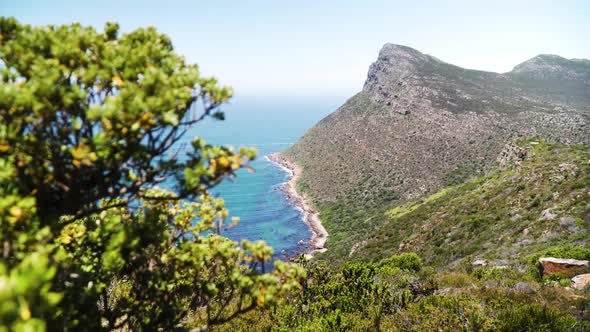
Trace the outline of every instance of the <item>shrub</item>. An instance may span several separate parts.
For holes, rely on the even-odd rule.
[[[381,268],[386,267],[393,267],[398,268],[403,270],[419,272],[422,267],[422,261],[418,255],[414,253],[403,253],[403,254],[391,256],[380,261],[377,266]]]
[[[564,331],[573,327],[576,322],[575,318],[571,315],[562,313],[546,306],[542,306],[535,304],[526,304],[516,306],[503,310],[498,314],[497,321],[497,330],[507,332],[536,331],[534,332],[555,331]]]

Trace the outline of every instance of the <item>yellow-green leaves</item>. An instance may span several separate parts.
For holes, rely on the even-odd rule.
[[[72,243],[81,242],[86,232],[86,228],[84,224],[80,223],[73,223],[66,225],[64,229],[62,230],[61,235],[58,240],[61,244],[68,245]]]
[[[167,111],[163,113],[163,121],[165,124],[169,124],[175,126],[177,126],[179,121],[178,116],[174,111]]]
[[[24,198],[16,195],[6,195],[0,199],[0,223],[6,223],[12,225],[18,224],[26,221],[32,217],[35,213],[35,199],[31,197]],[[4,232],[7,232],[7,229],[4,229]]]
[[[231,98],[233,90],[218,85],[217,79],[201,77],[197,66],[185,63],[184,58],[174,52],[170,39],[153,28],[140,29],[121,35],[117,23],[107,23],[103,32],[78,24],[44,27],[23,26],[11,18],[0,18],[0,172],[0,329],[44,330],[46,323],[54,330],[171,330],[185,323],[189,312],[197,313],[205,325],[216,324],[254,307],[273,305],[284,292],[297,290],[303,273],[294,265],[277,263],[277,269],[270,273],[261,273],[272,258],[272,249],[262,242],[234,242],[220,235],[229,213],[221,199],[210,196],[208,190],[247,165],[257,155],[254,149],[214,146],[196,137],[182,155],[176,152],[188,127],[206,117],[225,118],[218,106]],[[157,184],[173,182],[174,192],[158,189]]]
[[[113,85],[118,88],[119,88],[123,87],[125,83],[124,82],[118,74],[116,74],[112,79]]]
[[[104,31],[106,36],[108,40],[115,40],[117,37],[118,32],[119,28],[119,24],[117,23],[111,22],[107,22],[105,25]]]
[[[52,308],[60,302],[62,295],[58,293],[50,291],[51,284],[56,272],[55,268],[51,267],[49,258],[46,254],[39,252],[34,252],[26,256],[19,265],[10,270],[0,261],[0,308],[0,323],[3,327],[14,330],[31,331],[43,331],[47,328],[44,321],[38,318],[33,317],[33,311],[38,315],[43,312],[48,318],[53,315]]]
[[[78,168],[82,166],[82,165],[87,166],[91,166],[93,162],[95,162],[98,158],[95,152],[91,151],[90,146],[83,144],[70,148],[70,152],[73,158],[72,163]]]
[[[251,242],[246,240],[242,240],[242,247],[251,254],[248,258],[251,261],[259,261],[261,262],[269,260],[272,256],[273,251],[271,247],[270,247],[263,241],[259,241]]]
[[[71,210],[79,210],[107,196],[109,188],[121,185],[119,177],[111,171],[110,176],[96,176],[99,172],[132,165],[136,174],[142,173],[142,168],[149,168],[153,160],[167,155],[184,133],[185,126],[196,121],[193,112],[187,112],[199,100],[205,115],[219,114],[215,108],[232,97],[231,89],[218,86],[217,80],[201,77],[196,65],[186,63],[184,58],[175,53],[169,38],[159,33],[153,28],[141,29],[119,36],[117,23],[107,23],[103,33],[79,24],[47,27],[34,27],[19,24],[14,19],[0,18],[2,41],[0,60],[5,65],[0,70],[0,121],[11,135],[0,135],[0,153],[20,152],[18,162],[23,171],[18,175],[26,178],[24,191],[47,191],[47,210],[55,209],[65,200],[71,201]],[[203,191],[197,182],[204,180],[207,187],[239,168],[244,163],[230,155],[222,156],[218,164],[213,155],[201,156],[201,151],[195,151],[194,158],[187,161],[190,188],[183,188],[181,195],[198,195]],[[169,168],[155,169],[147,179],[156,179],[183,171],[182,165],[167,164]],[[82,201],[68,197],[70,188],[86,188],[88,195],[81,195]],[[130,187],[138,188],[137,183],[125,183]],[[60,214],[58,210],[49,214]]]

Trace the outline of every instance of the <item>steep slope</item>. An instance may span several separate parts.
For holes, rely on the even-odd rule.
[[[530,256],[558,246],[575,246],[586,248],[590,247],[590,149],[583,146],[571,146],[552,144],[536,141],[529,141],[507,146],[500,158],[500,165],[486,176],[478,178],[464,184],[445,188],[428,197],[390,209],[374,217],[382,221],[382,226],[368,234],[363,242],[357,245],[347,259],[377,260],[399,252],[409,251],[417,253],[431,264],[453,268],[466,259],[485,259],[499,265],[522,263]]]
[[[515,138],[536,136],[552,142],[590,144],[590,113],[589,109],[590,87],[588,61],[538,56],[516,67],[514,71],[503,74],[463,69],[405,46],[386,44],[380,52],[377,61],[371,65],[363,90],[351,98],[335,112],[321,121],[283,154],[303,167],[299,188],[312,197],[316,203],[346,201],[357,207],[377,206],[410,200],[432,192],[446,185],[460,183],[473,176],[482,175],[490,168],[505,144]]]

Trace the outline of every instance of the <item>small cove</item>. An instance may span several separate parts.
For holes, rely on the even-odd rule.
[[[256,172],[250,173],[243,169],[237,172],[237,178],[227,179],[210,191],[217,197],[223,198],[231,217],[236,216],[240,218],[238,225],[230,228],[226,227],[222,228],[222,234],[233,240],[247,239],[252,241],[263,240],[273,247],[275,258],[284,259],[286,254],[295,255],[306,248],[312,235],[308,225],[304,223],[302,211],[294,206],[278,188],[289,180],[290,174],[284,169],[269,161],[265,156],[285,150],[317,122],[330,113],[342,102],[341,98],[318,97],[308,98],[282,98],[241,97],[232,99],[232,103],[220,107],[226,114],[226,121],[207,119],[190,130],[185,138],[200,137],[211,143],[239,148],[240,146],[255,147],[258,151],[257,157],[250,165]]]

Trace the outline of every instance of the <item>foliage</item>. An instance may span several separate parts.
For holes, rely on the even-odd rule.
[[[516,264],[531,265],[541,255],[558,256],[569,258],[588,259],[585,251],[589,244],[587,233],[590,229],[590,194],[587,189],[590,185],[590,150],[584,146],[571,146],[532,140],[518,142],[527,151],[528,156],[518,168],[514,167],[505,170],[495,169],[486,175],[463,184],[443,188],[433,194],[401,204],[373,209],[344,199],[319,205],[322,218],[330,234],[328,242],[330,249],[318,258],[337,263],[344,258],[350,260],[377,261],[402,251],[415,251],[428,263],[438,267],[459,267],[462,261],[481,259],[496,261],[498,265]]]
[[[454,272],[437,273],[420,263],[421,269],[406,268],[398,262],[416,261],[416,254],[402,254],[376,263],[354,262],[335,269],[322,264],[308,266],[308,280],[302,293],[287,298],[280,305],[269,310],[257,310],[230,322],[216,327],[215,331],[396,331],[519,331],[523,330],[556,331],[585,331],[588,326],[588,301],[572,290],[558,286],[543,285],[522,273],[508,269],[493,269],[477,270],[472,273]]]
[[[513,308],[506,309],[500,312],[499,317],[500,323],[497,331],[563,331],[575,325],[575,318],[564,316],[552,309],[545,306],[531,304],[529,305],[524,305]]]
[[[28,255],[16,266],[9,270],[1,261],[0,264],[0,324],[0,330],[4,331],[8,327],[15,330],[24,331],[39,331],[45,327],[45,323],[41,317],[51,315],[52,311],[61,299],[62,295],[51,290],[51,284],[57,269],[51,265],[48,255],[42,252],[33,252]]]
[[[198,139],[192,140],[192,150],[187,153],[184,162],[168,154],[190,126],[210,114],[223,117],[216,109],[232,95],[231,89],[217,86],[215,79],[201,77],[196,65],[186,64],[183,58],[175,53],[168,37],[158,33],[154,28],[140,29],[117,38],[118,25],[108,23],[103,34],[78,24],[37,28],[18,24],[13,18],[0,21],[2,74],[2,87],[0,91],[1,143],[3,156],[13,156],[17,188],[20,193],[34,193],[39,216],[47,222],[63,213],[80,216],[93,212],[96,201],[103,198],[132,198],[145,196],[144,190],[169,178],[175,178],[180,185],[176,188],[179,198],[197,197],[201,192],[241,166],[244,159],[251,159],[253,151],[245,149],[237,153],[228,148],[210,146]],[[197,115],[197,102],[203,103],[203,114]]]
[[[582,260],[590,260],[590,248],[585,248],[578,246],[566,245],[562,245],[564,246],[554,247],[546,250],[540,254],[535,255],[530,258],[535,263],[540,256],[548,257],[567,258]]]
[[[219,107],[232,96],[231,89],[218,85],[215,79],[200,76],[197,66],[188,64],[174,50],[170,39],[153,28],[141,29],[119,36],[117,24],[108,23],[102,33],[79,24],[39,27],[24,26],[11,18],[0,18],[0,225],[2,245],[0,263],[0,325],[2,329],[65,330],[169,330],[190,323],[200,326],[219,324],[255,308],[272,306],[280,296],[298,289],[305,272],[295,265],[277,261],[271,273],[261,273],[260,268],[272,256],[272,249],[261,242],[233,242],[216,233],[228,215],[222,200],[209,195],[207,191],[253,159],[256,151],[211,145],[198,138],[187,141],[185,135],[190,126],[209,116],[224,119]],[[156,188],[164,182],[177,184],[169,191]]]
[[[529,148],[529,156],[518,169],[495,170],[486,176],[458,185],[444,188],[431,195],[393,207],[373,207],[371,203],[344,199],[319,204],[322,220],[330,233],[327,251],[308,264],[308,280],[302,293],[271,312],[255,312],[263,323],[253,330],[301,331],[364,330],[412,331],[441,330],[488,331],[509,330],[585,331],[588,327],[588,294],[563,287],[571,285],[544,281],[537,277],[539,255],[568,258],[587,259],[588,200],[589,153],[586,147],[525,141],[519,143]],[[488,264],[483,267],[473,267],[472,262],[479,257],[485,258]],[[550,221],[539,218],[547,207],[555,215]],[[226,330],[238,330],[244,327],[237,321]],[[423,259],[412,253],[399,254],[403,251],[416,250]],[[522,238],[545,239],[524,243]]]
[[[539,281],[528,271],[540,254],[572,258],[588,258],[586,229],[590,226],[588,198],[588,148],[526,142],[532,158],[523,162],[520,170],[505,170],[459,185],[473,171],[459,168],[446,179],[456,185],[403,205],[386,206],[400,196],[391,190],[379,191],[380,201],[357,201],[344,197],[318,205],[330,233],[328,252],[295,264],[276,261],[271,272],[263,273],[273,250],[261,242],[233,242],[218,233],[228,214],[221,199],[210,196],[208,190],[252,161],[255,151],[210,145],[198,138],[183,140],[188,128],[208,116],[224,119],[219,107],[232,96],[230,89],[218,86],[215,79],[201,77],[196,66],[188,64],[174,52],[170,39],[150,27],[119,36],[117,24],[108,23],[102,33],[78,24],[34,28],[4,17],[0,19],[0,243],[0,330],[168,330],[192,328],[219,330],[328,331],[368,330],[409,331],[583,330],[589,328],[588,294]],[[464,267],[480,254],[490,258],[514,255],[526,268]],[[555,235],[533,246],[521,241],[526,235],[538,237],[557,234],[566,240],[554,241]],[[538,216],[549,207],[561,220],[543,220]],[[157,184],[176,183],[171,190],[159,189]],[[361,188],[355,197],[367,197]]]
[[[289,301],[274,312],[273,318],[274,322],[273,329],[278,330],[290,330],[294,329],[336,331],[349,330],[356,322],[350,321],[350,315],[359,314],[373,318],[365,324],[372,329],[380,326],[380,319],[383,315],[392,313],[403,308],[425,289],[424,283],[419,280],[415,272],[421,268],[421,259],[414,254],[402,254],[375,264],[371,263],[353,262],[345,264],[342,269],[334,271],[324,265],[310,266],[308,270],[308,281],[303,288],[303,292]]]

